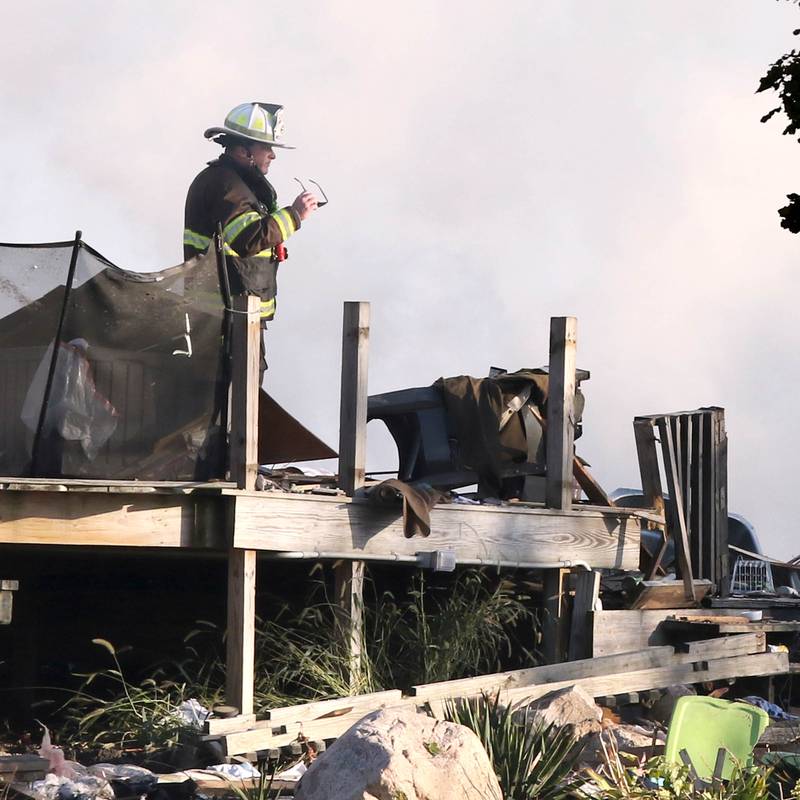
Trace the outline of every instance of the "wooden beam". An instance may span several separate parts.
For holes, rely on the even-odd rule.
[[[370,316],[370,305],[366,302],[346,302],[344,306],[343,323],[339,453],[339,486],[350,498],[363,486],[365,479],[368,388],[368,363]],[[337,629],[348,659],[351,692],[357,691],[362,668],[364,562],[344,560],[335,566],[335,593]]]
[[[601,574],[595,570],[588,571],[582,570],[575,575],[575,591],[570,632],[569,653],[569,660],[573,661],[578,659],[591,658],[592,652],[592,619],[591,614],[595,609],[599,596]]]
[[[402,700],[402,692],[398,690],[389,690],[380,692],[306,703],[271,709],[266,713],[270,722],[275,724],[290,722],[298,722],[333,716],[338,716],[361,711],[365,714],[374,709],[389,704],[393,704]]]
[[[337,498],[299,496],[287,493],[253,493],[234,493],[235,515],[234,546],[248,549],[305,552],[310,559],[318,552],[334,553],[333,558],[360,558],[365,555],[391,561],[400,556],[414,556],[418,550],[453,550],[459,563],[512,564],[525,563],[546,564],[585,561],[594,568],[637,569],[639,561],[640,521],[622,509],[562,512],[554,510],[506,507],[439,505],[431,510],[432,532],[426,539],[405,539],[401,514],[393,509],[381,509],[366,501]]]
[[[550,332],[549,380],[547,406],[546,456],[547,464],[546,493],[547,506],[568,511],[572,504],[573,471],[575,418],[574,403],[576,385],[575,374],[577,331],[577,320],[573,317],[551,317]]]
[[[0,544],[19,544],[112,547],[221,548],[226,545],[226,517],[232,506],[231,501],[218,495],[177,495],[74,492],[9,491],[0,493]]]
[[[626,692],[634,692],[683,684],[690,684],[741,677],[756,677],[788,673],[789,669],[788,655],[784,653],[762,653],[700,662],[704,667],[697,663],[688,663],[575,680],[567,679],[540,686],[521,687],[500,692],[500,701],[504,703],[519,703],[537,699],[553,691],[578,685],[594,697],[600,697]]]
[[[233,323],[230,434],[230,466],[231,478],[240,489],[254,490],[258,471],[258,411],[261,337],[259,297],[251,295],[241,295],[233,298],[234,316]]]
[[[231,549],[228,560],[228,596],[227,619],[226,699],[229,704],[237,707],[242,715],[254,714],[255,611],[256,567],[256,553],[252,550]]]
[[[650,646],[667,644],[672,640],[662,626],[664,621],[678,613],[683,617],[700,617],[708,615],[709,609],[694,609],[690,608],[677,611],[673,609],[647,610],[599,610],[592,613],[593,639],[593,654],[595,658],[608,655],[634,651]],[[736,609],[714,609],[713,613],[728,616],[736,616]]]
[[[577,681],[589,678],[618,674],[737,656],[761,653],[766,649],[764,634],[743,634],[691,643],[684,652],[677,653],[673,647],[666,645],[645,648],[637,651],[594,658],[588,658],[555,665],[547,665],[463,679],[413,686],[410,692],[419,700],[437,700],[461,696],[474,696],[484,693],[493,694],[500,690],[515,689],[527,686],[535,686],[562,681]]]
[[[413,686],[411,692],[419,701],[443,699],[450,697],[473,696],[483,693],[493,694],[499,690],[552,683],[561,680],[577,680],[600,675],[665,666],[674,662],[674,648],[666,646],[645,648],[635,652],[613,655],[600,658],[589,658],[552,665],[546,665],[474,677]]]

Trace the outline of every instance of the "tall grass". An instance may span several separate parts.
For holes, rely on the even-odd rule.
[[[379,592],[368,578],[364,594],[364,636],[360,669],[352,676],[349,653],[337,633],[337,610],[329,598],[324,580],[313,580],[310,593],[299,609],[275,602],[273,616],[258,621],[256,632],[255,700],[259,709],[311,700],[345,696],[354,692],[365,693],[469,676],[499,670],[513,658],[528,664],[532,663],[536,624],[525,594],[512,584],[498,581],[481,570],[466,570],[444,583],[434,583],[421,571],[414,574],[405,593]],[[182,679],[192,682],[203,696],[218,694],[225,680],[219,629],[209,623],[203,623],[186,638],[191,655],[182,665]]]

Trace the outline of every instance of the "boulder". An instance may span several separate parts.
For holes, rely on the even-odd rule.
[[[539,724],[548,725],[553,724],[558,727],[571,726],[576,739],[582,739],[586,736],[599,732],[602,728],[601,722],[603,715],[602,710],[585,690],[577,685],[552,692],[537,700],[524,708],[524,716],[526,724]]]
[[[664,745],[665,738],[663,734],[637,725],[608,725],[601,733],[593,734],[586,744],[581,755],[582,761],[586,763],[601,763],[603,759],[603,748],[600,740],[601,736],[605,741],[607,747],[616,745],[616,751],[639,755],[655,745]]]
[[[696,695],[696,691],[693,687],[685,685],[674,685],[667,688],[661,698],[653,705],[648,714],[649,719],[667,725],[670,720],[677,700],[684,696],[692,695]]]
[[[295,794],[295,800],[502,800],[501,789],[489,759],[478,738],[472,731],[458,724],[434,719],[407,709],[384,709],[365,716],[314,761],[302,778]]]

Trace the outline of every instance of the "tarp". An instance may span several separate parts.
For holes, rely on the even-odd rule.
[[[17,476],[160,480],[202,480],[225,477],[224,429],[227,394],[224,303],[214,253],[158,272],[135,273],[113,265],[85,243],[67,242],[37,245],[0,245],[0,475]],[[76,254],[74,276],[67,291],[70,260]]]

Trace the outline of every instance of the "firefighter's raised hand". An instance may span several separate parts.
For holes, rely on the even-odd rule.
[[[317,209],[318,205],[317,199],[311,192],[303,192],[297,196],[293,202],[291,207],[298,215],[301,221],[305,220],[311,213]]]

